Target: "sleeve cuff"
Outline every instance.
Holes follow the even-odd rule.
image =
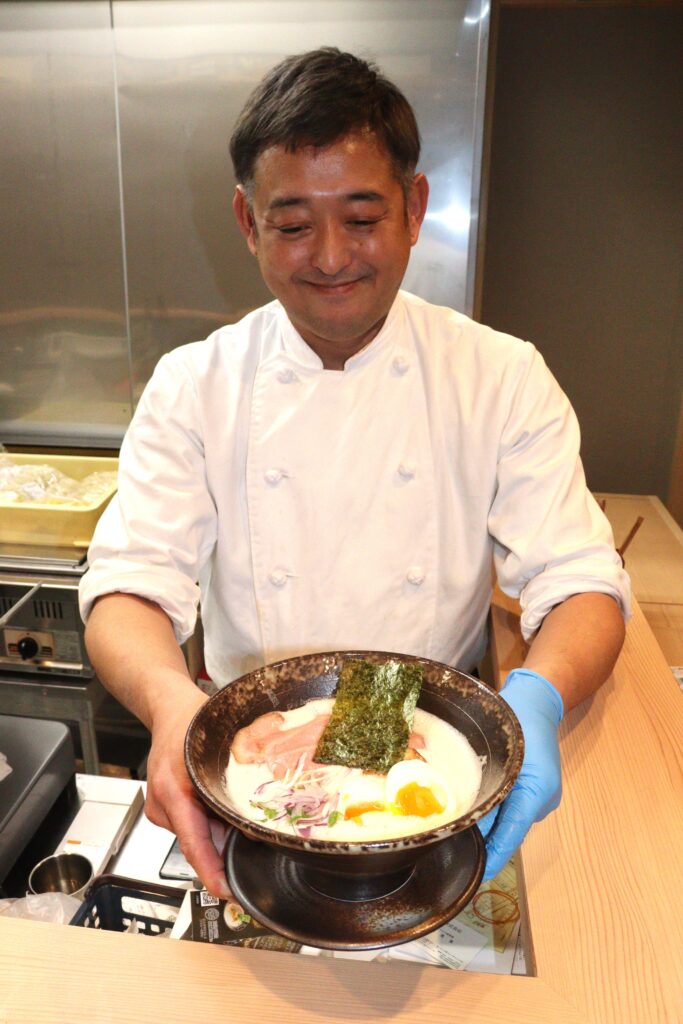
[[[522,612],[520,627],[525,641],[529,642],[538,630],[546,615],[556,606],[571,597],[583,593],[602,593],[613,598],[618,605],[625,622],[629,621],[632,613],[631,606],[631,591],[629,577],[621,567],[610,566],[609,571],[600,576],[581,571],[579,566],[565,572],[551,569],[540,573],[529,581],[522,591],[520,597]]]
[[[108,568],[97,563],[86,572],[79,586],[79,606],[82,619],[86,622],[96,599],[110,593],[127,593],[150,601],[161,607],[171,621],[177,641],[180,645],[193,635],[196,623],[198,605],[200,594],[199,587],[182,574],[164,567],[146,566],[142,568],[136,563],[129,563],[117,559],[114,567]]]

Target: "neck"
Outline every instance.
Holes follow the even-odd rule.
[[[346,340],[332,340],[321,337],[307,330],[302,330],[295,322],[293,324],[305,342],[316,354],[321,359],[324,369],[329,370],[343,371],[347,361],[364,349],[379,333],[386,320],[386,314],[373,327],[357,338]]]

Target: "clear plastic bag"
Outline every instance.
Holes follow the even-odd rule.
[[[5,504],[64,504],[87,507],[96,505],[111,493],[117,474],[113,471],[93,472],[81,480],[74,479],[48,464],[18,464],[0,445],[0,501]]]
[[[69,924],[82,902],[72,896],[59,892],[50,892],[37,895],[27,893],[26,897],[20,898],[0,900],[0,916],[28,919],[63,924]]]

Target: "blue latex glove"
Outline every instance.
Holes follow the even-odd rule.
[[[561,696],[554,686],[538,673],[525,669],[515,669],[508,676],[500,694],[510,706],[518,718],[525,739],[525,752],[521,771],[506,800],[477,823],[486,841],[487,861],[483,880],[487,881],[497,875],[520,845],[532,824],[542,819],[559,805],[561,797],[561,770],[557,732],[564,710]]]

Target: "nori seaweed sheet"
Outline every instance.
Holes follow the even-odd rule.
[[[342,664],[332,715],[315,750],[314,761],[320,763],[341,765],[386,773],[393,764],[403,759],[406,751],[414,714],[422,683],[422,669],[420,665],[392,660],[378,665],[362,661],[350,659]]]

